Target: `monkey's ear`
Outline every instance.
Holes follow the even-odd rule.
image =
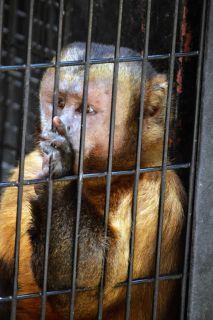
[[[158,74],[149,80],[148,80],[146,89],[145,108],[145,116],[151,117],[156,116],[162,115],[164,111],[165,103],[166,105],[167,93],[168,85],[167,78],[165,74]]]
[[[153,90],[156,91],[163,91],[167,90],[168,86],[168,82],[166,81],[164,82],[162,82],[153,84]]]
[[[154,91],[158,94],[163,94],[167,93],[168,85],[167,76],[164,74],[156,74],[150,81],[150,89]]]

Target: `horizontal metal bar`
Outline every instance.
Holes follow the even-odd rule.
[[[23,180],[22,185],[32,185],[37,184],[46,183],[50,182],[48,176],[47,178],[39,179],[29,179]],[[107,172],[103,172],[103,173],[100,172],[98,173],[82,174],[82,179],[102,178],[103,177],[107,176]],[[173,170],[186,169],[190,168],[190,163],[185,163],[181,164],[168,165],[166,170]],[[154,172],[161,171],[162,171],[162,167],[158,166],[156,167],[148,167],[142,168],[140,169],[140,173]],[[16,181],[11,181],[9,182],[0,182],[0,188],[13,187],[18,187],[20,182]],[[112,176],[131,175],[135,174],[135,170],[133,169],[134,170],[118,171],[112,171]],[[51,180],[58,181],[67,181],[76,180],[78,179],[78,175],[75,175],[71,176],[67,176],[59,178],[54,178]]]
[[[132,279],[131,285],[136,285],[148,283],[153,283],[155,281],[155,277],[143,277],[145,278]],[[182,273],[180,274],[163,275],[162,274],[159,278],[160,281],[175,280],[181,279],[182,277]],[[128,284],[127,282],[123,282],[116,285],[116,287],[127,286]]]
[[[17,300],[24,300],[28,299],[41,298],[42,296],[42,292],[36,292],[38,293],[20,294],[16,296]],[[143,277],[145,278],[132,279],[132,285],[138,285],[143,284],[150,283],[154,282],[155,278],[153,277]],[[182,274],[180,273],[181,274],[176,274],[160,275],[159,278],[160,281],[167,281],[178,280],[182,278]],[[71,293],[71,289],[66,289],[62,290],[46,291],[47,296],[51,296],[58,295],[67,294]],[[97,287],[78,288],[77,286],[76,291],[78,292],[82,292],[96,290],[99,288],[96,286]],[[6,297],[0,297],[0,303],[4,303],[9,302],[12,300],[12,296],[8,296]],[[115,285],[114,289],[115,288],[123,286],[127,286],[127,282],[123,282]]]
[[[55,63],[40,63],[32,64],[26,65],[28,64],[12,65],[5,65],[7,66],[1,65],[0,67],[0,71],[8,71],[25,70],[26,68],[37,69],[41,69],[45,68],[54,67],[56,66]],[[124,62],[132,62],[137,61],[139,62],[144,60],[143,56],[132,56],[128,57],[121,57],[117,59],[112,58],[94,59],[90,59],[89,62],[90,65],[96,64],[113,63],[117,61],[121,63]],[[78,60],[74,61],[62,61],[58,64],[59,66],[60,67],[85,65],[85,61],[81,60]],[[177,58],[182,57],[190,57],[197,56],[199,55],[199,51],[192,51],[188,52],[179,52],[175,53],[175,57]],[[154,55],[150,55],[146,58],[150,61],[156,60],[169,59],[171,55],[169,52],[165,54]]]

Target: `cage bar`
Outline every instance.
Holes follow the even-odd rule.
[[[23,185],[32,185],[44,183],[48,183],[49,182],[49,178],[40,178],[42,179],[37,179],[23,180]],[[107,172],[98,172],[96,173],[83,174],[82,177],[84,179],[88,179],[105,177],[107,176]],[[190,168],[190,163],[181,163],[183,164],[179,164],[167,165],[167,170],[171,170],[186,169]],[[132,175],[135,174],[135,170],[125,170],[123,171],[112,171],[112,176],[128,175]],[[153,172],[161,171],[163,169],[160,167],[143,167],[145,168],[140,168],[140,173]],[[16,187],[20,185],[18,181],[11,181],[9,182],[4,182],[0,183],[0,188],[12,187]],[[73,175],[71,176],[66,176],[58,178],[53,178],[54,181],[64,181],[77,180],[78,176],[79,175]]]
[[[43,320],[45,319],[46,310],[47,290],[48,264],[49,251],[50,237],[51,225],[52,215],[52,211],[53,189],[53,182],[52,175],[51,160],[50,158],[49,168],[49,172],[48,195],[48,199],[47,220],[46,225],[45,246],[44,261],[43,282],[42,295],[41,308],[41,312],[40,319]],[[64,0],[60,0],[59,7],[58,33],[57,40],[56,63],[55,63],[54,86],[53,100],[53,104],[52,121],[57,109],[58,101],[60,74],[60,66],[59,66],[62,44],[62,36],[63,20]],[[53,128],[53,122],[52,124],[52,130]]]
[[[106,181],[106,195],[105,199],[104,222],[104,238],[107,239],[108,229],[108,224],[110,205],[111,180],[112,174],[113,148],[114,144],[115,122],[116,110],[117,90],[118,84],[119,60],[120,52],[121,30],[122,22],[123,4],[123,0],[119,0],[119,8],[117,28],[117,33],[115,50],[114,57],[113,81],[112,86],[112,96],[111,107],[110,126],[109,141],[108,150],[108,159]],[[106,248],[104,248],[103,255],[104,258],[102,264],[102,270],[99,289],[98,313],[98,319],[100,320],[102,319],[103,311],[104,287],[105,276],[106,268]]]
[[[4,4],[4,0],[2,0],[0,3],[0,67],[2,63],[2,46],[3,28],[3,24]],[[0,143],[0,150],[4,149],[3,148],[3,141],[4,143],[3,132],[4,134],[3,123],[5,122],[1,121],[0,123],[2,127],[1,129],[0,127],[0,136],[1,134]],[[3,152],[0,152],[0,163],[2,163],[3,159]],[[2,170],[0,166],[0,182],[2,179]],[[2,112],[2,118],[4,118],[5,112]],[[0,85],[2,85],[2,80],[0,77]],[[2,75],[1,76],[2,78]]]
[[[80,140],[79,163],[78,171],[77,188],[77,200],[76,219],[74,240],[73,251],[73,261],[72,268],[73,266],[71,281],[72,279],[71,286],[70,313],[70,320],[74,319],[75,296],[76,290],[77,263],[78,245],[78,238],[80,221],[81,205],[82,197],[83,177],[82,179],[83,171],[84,149],[85,143],[86,121],[86,114],[88,93],[89,73],[90,63],[91,41],[92,33],[93,11],[93,7],[94,5],[93,0],[89,0],[88,24],[88,30],[86,46],[85,53],[85,62],[83,90],[83,97],[82,106],[83,106],[81,122]]]
[[[205,31],[206,18],[207,6],[207,1],[205,0],[203,3],[201,26],[200,38],[199,53],[199,57],[197,70],[196,89],[195,117],[194,122],[193,145],[192,152],[189,182],[188,208],[187,213],[186,228],[185,249],[184,256],[183,275],[181,291],[181,302],[180,319],[183,320],[185,316],[185,310],[187,290],[188,271],[189,263],[188,259],[189,259],[190,244],[191,230],[191,225],[192,215],[194,196],[194,185],[196,173],[197,150],[198,146],[199,119],[200,109],[200,99],[202,74],[203,58],[204,51]]]
[[[132,284],[133,270],[134,248],[135,235],[136,219],[137,211],[138,189],[140,175],[141,153],[143,126],[144,105],[145,89],[146,79],[148,51],[149,47],[150,28],[151,12],[152,0],[148,0],[147,3],[146,29],[145,40],[145,45],[143,59],[142,63],[141,80],[141,84],[140,88],[141,92],[140,97],[140,106],[138,122],[137,146],[136,155],[135,175],[134,179],[133,194],[133,198],[131,218],[130,240],[129,247],[129,254],[128,277],[128,281],[126,297],[125,319],[127,320],[130,319],[131,309],[131,294]]]
[[[154,277],[143,277],[145,278],[136,279],[132,279],[132,285],[140,285],[146,283],[152,283],[156,280],[155,279]],[[39,298],[41,297],[41,293],[29,293],[27,294],[19,294],[16,296],[18,301],[19,300],[25,300],[35,298]],[[182,279],[182,274],[173,274],[169,275],[163,275],[159,276],[159,280],[161,281],[176,280]],[[61,290],[54,290],[48,291],[46,292],[47,296],[61,295],[65,294],[69,294],[71,293],[71,289],[63,289],[65,290],[59,289]],[[92,290],[97,289],[93,287],[89,288],[88,287],[86,288],[76,288],[77,293],[78,292],[83,292]],[[6,296],[8,297],[3,297],[0,299],[0,303],[9,302],[13,299],[12,298],[11,296]],[[121,282],[123,283],[118,283],[115,287],[127,286],[129,284],[126,282]]]
[[[23,116],[23,120],[21,142],[21,154],[19,168],[19,175],[18,182],[19,180],[17,203],[16,228],[15,244],[14,261],[14,268],[13,291],[13,296],[11,308],[11,315],[10,320],[16,320],[16,308],[17,302],[16,298],[18,286],[18,276],[20,241],[21,224],[22,206],[23,187],[24,171],[25,148],[25,144],[27,123],[27,116],[29,104],[29,99],[30,77],[31,70],[30,67],[31,56],[32,38],[33,14],[34,0],[30,0],[29,18],[28,33],[27,56],[26,62],[27,62],[25,71],[24,90],[23,112],[24,112]]]
[[[191,250],[188,305],[185,299],[186,285],[186,273],[188,270],[189,261],[188,263],[189,239],[187,245],[184,275],[183,282],[183,290],[182,319],[185,318],[183,314],[185,304],[188,308],[185,317],[190,320],[207,319],[212,319],[213,309],[212,299],[213,295],[212,277],[213,255],[212,244],[213,238],[212,234],[213,216],[213,205],[212,190],[213,172],[212,168],[213,148],[213,118],[212,105],[213,93],[212,89],[213,77],[212,69],[213,61],[213,0],[203,2],[203,7],[202,24],[200,42],[200,48],[199,65],[197,77],[197,90],[196,113],[194,140],[193,161],[191,179],[195,176],[194,207],[192,205],[192,190],[190,194],[189,210],[188,215],[189,222],[191,225],[192,212],[193,207],[193,220]],[[201,107],[200,114],[200,129],[198,133],[198,119],[199,107]],[[196,148],[198,152],[197,159],[195,153]]]
[[[55,295],[70,294],[70,320],[74,320],[75,297],[77,292],[87,291],[96,289],[99,293],[97,318],[101,320],[103,316],[103,311],[106,259],[106,248],[104,254],[100,284],[98,288],[76,288],[78,245],[78,239],[81,209],[83,180],[106,177],[106,191],[104,217],[104,234],[107,238],[110,203],[111,181],[112,176],[134,175],[131,230],[128,276],[127,282],[117,283],[115,287],[127,287],[125,319],[130,319],[131,309],[131,294],[132,286],[147,283],[152,283],[154,287],[152,314],[152,319],[157,320],[158,293],[160,281],[175,280],[182,280],[180,319],[200,319],[202,314],[201,305],[206,305],[206,315],[210,317],[213,312],[210,307],[211,303],[209,297],[213,294],[208,282],[212,275],[205,270],[200,272],[201,261],[210,264],[213,259],[209,252],[201,253],[200,243],[206,244],[208,239],[205,235],[206,230],[203,226],[202,219],[211,219],[204,209],[207,205],[210,212],[212,206],[211,199],[206,197],[204,206],[203,193],[211,184],[210,178],[212,170],[205,161],[204,152],[208,152],[208,159],[212,158],[211,150],[209,150],[211,129],[210,116],[212,94],[209,85],[212,81],[212,76],[209,71],[212,63],[212,55],[210,51],[213,47],[210,36],[213,30],[212,18],[213,12],[213,2],[209,0],[210,8],[208,27],[207,50],[204,75],[204,88],[202,94],[202,112],[201,116],[202,124],[199,145],[199,156],[197,159],[199,121],[199,112],[202,81],[202,69],[204,53],[205,27],[208,1],[204,0],[199,51],[181,52],[175,52],[179,6],[181,1],[175,0],[174,19],[171,52],[160,54],[148,54],[150,34],[150,20],[152,0],[147,0],[145,45],[143,57],[119,57],[123,4],[123,0],[119,0],[119,10],[117,28],[117,37],[114,58],[96,59],[90,59],[93,18],[93,12],[94,0],[89,1],[88,28],[85,59],[81,61],[60,61],[60,55],[62,47],[64,0],[60,0],[59,5],[50,1],[50,5],[55,6],[59,13],[56,61],[48,63],[31,63],[33,18],[35,1],[31,0],[29,8],[29,19],[27,45],[27,55],[26,64],[18,64],[11,58],[13,65],[0,65],[0,72],[25,71],[24,85],[23,122],[21,133],[21,150],[18,181],[0,182],[0,189],[6,187],[18,187],[16,230],[14,260],[13,292],[11,296],[0,297],[0,303],[11,302],[11,320],[16,320],[16,309],[17,301],[36,298],[41,300],[40,320],[45,320],[47,298]],[[77,66],[84,65],[83,104],[83,110],[81,124],[80,152],[78,174],[59,178],[53,178],[50,165],[50,173],[48,178],[24,180],[24,165],[26,142],[31,70],[36,69],[45,69],[51,67],[55,68],[55,73],[53,103],[53,117],[55,114],[58,101],[60,67]],[[23,186],[41,183],[48,183],[48,205],[43,277],[43,286],[40,292],[35,293],[17,294],[18,284],[18,275]],[[113,78],[113,90],[111,107],[110,130],[107,171],[88,174],[84,174],[83,167],[86,121],[86,112],[89,78],[89,71],[90,65],[103,63],[114,63]],[[75,232],[73,248],[73,268],[71,278],[71,288],[62,290],[47,290],[48,267],[48,255],[50,239],[53,187],[54,181],[72,181],[77,180],[77,206]],[[194,57],[198,56],[198,62],[196,92],[196,104],[192,155],[191,162],[167,165],[170,113],[171,107],[172,87],[174,79],[174,73],[175,59],[181,57]],[[115,123],[116,100],[119,63],[140,61],[142,65],[141,84],[140,111],[138,122],[136,161],[135,170],[112,171],[112,160]],[[160,253],[163,222],[164,198],[166,186],[166,174],[168,170],[188,169],[190,167],[188,211],[186,222],[186,234],[183,273],[160,275]],[[169,60],[169,86],[166,111],[162,166],[141,168],[140,167],[145,87],[147,61]],[[134,242],[137,207],[137,196],[140,173],[161,171],[161,179],[156,255],[155,276],[133,279]],[[187,305],[189,261],[192,214],[195,199],[195,219],[193,231],[193,243],[191,261],[191,273],[189,285],[189,305]],[[0,62],[1,64],[2,37],[5,0],[1,0],[0,5]],[[13,14],[17,9],[17,1],[13,1]],[[203,287],[201,277],[205,277],[207,285]],[[208,236],[211,239],[211,231],[209,227]],[[198,301],[197,295],[198,289],[200,293]],[[12,25],[14,33],[16,24]],[[194,193],[194,185],[196,181],[196,188]],[[197,169],[198,177],[195,182]],[[186,316],[186,307],[189,312]]]
[[[1,65],[0,67],[0,71],[3,72],[10,71],[25,70],[26,68],[26,64],[21,64],[19,65],[5,65],[7,66]],[[167,53],[163,54],[152,54],[147,57],[148,62],[149,61],[160,60],[169,59],[170,57],[170,53]],[[52,67],[56,67],[54,63],[48,62],[50,63],[36,63],[30,64],[31,69],[40,69]],[[104,58],[100,59],[89,59],[90,65],[95,64],[109,63],[113,63],[116,61],[112,58]],[[84,61],[79,60],[81,61],[61,61],[59,64],[60,67],[73,66],[77,66],[84,65]],[[191,51],[189,52],[176,52],[175,55],[176,58],[183,57],[187,57],[198,56],[199,52],[197,51]],[[143,56],[139,57],[135,57],[122,57],[118,58],[119,63],[120,62],[126,62],[143,61]]]
[[[1,63],[2,47],[2,39],[3,31],[2,33],[3,29],[3,21],[4,5],[4,0],[2,0],[0,3],[0,65]]]
[[[166,110],[164,131],[163,152],[162,166],[161,179],[160,192],[159,207],[158,226],[157,233],[156,256],[155,277],[154,290],[152,312],[152,319],[155,320],[157,319],[158,293],[159,289],[160,261],[161,255],[161,246],[163,223],[164,209],[164,205],[166,186],[166,173],[167,173],[166,169],[168,157],[168,145],[169,135],[170,117],[171,109],[172,93],[174,77],[175,52],[176,44],[177,32],[178,16],[180,1],[176,0],[175,2],[174,19],[172,41],[171,54],[169,70],[168,92]]]

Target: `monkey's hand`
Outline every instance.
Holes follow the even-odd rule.
[[[42,178],[50,174],[54,177],[60,177],[69,174],[72,168],[73,160],[73,152],[72,147],[67,137],[66,129],[63,123],[57,115],[53,119],[53,124],[57,132],[50,131],[42,136],[40,143],[40,147],[42,151],[43,155],[42,171],[38,174],[37,178]]]

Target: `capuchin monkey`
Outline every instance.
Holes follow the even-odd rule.
[[[78,249],[75,304],[74,312],[75,320],[97,319],[99,295],[99,288],[104,257],[106,261],[103,302],[103,320],[120,320],[125,318],[126,285],[117,285],[127,281],[129,261],[133,198],[134,174],[112,175],[107,238],[104,234],[104,222],[106,191],[106,177],[92,177],[83,180],[82,199],[78,240]],[[84,65],[61,67],[59,73],[59,97],[56,113],[52,119],[55,68],[48,68],[41,81],[40,94],[41,133],[38,147],[25,158],[25,179],[43,178],[49,176],[49,168],[53,178],[78,174],[81,122],[83,106]],[[42,292],[43,284],[45,242],[48,205],[48,187],[46,183],[23,187],[19,266],[18,285],[18,295]],[[47,286],[48,291],[65,290],[71,288],[78,185],[77,180],[61,181],[56,179],[53,183],[51,228],[50,233]],[[91,64],[89,71],[88,97],[86,107],[86,124],[83,166],[83,173],[107,172],[108,159],[113,73],[114,67],[113,63]],[[112,167],[112,171],[129,170],[135,169],[139,116],[142,63],[134,62],[119,62]],[[159,212],[159,198],[162,172],[156,171],[140,173],[138,189],[133,266],[133,279],[155,276],[157,231]],[[163,74],[158,74],[148,62],[146,76],[141,153],[141,167],[153,167],[162,165],[163,140],[166,102],[167,98],[167,77]],[[181,253],[184,218],[185,193],[178,177],[174,171],[168,170],[166,174],[160,266],[160,275],[178,273],[181,269]],[[1,200],[0,229],[0,295],[4,297],[12,294],[17,200],[17,189],[13,187],[5,190]],[[132,285],[131,310],[130,320],[151,320],[154,288],[154,282]],[[177,280],[160,281],[157,308],[157,319],[175,319],[178,315],[177,297],[179,284]],[[70,293],[47,295],[46,320],[68,320],[70,312]],[[17,320],[40,319],[41,299],[34,297],[17,301]],[[74,43],[62,50],[60,61],[77,61],[85,59],[85,43]],[[114,58],[114,47],[93,43],[91,50],[91,59]],[[9,319],[10,302],[0,303],[0,319]],[[127,57],[138,54],[128,48],[120,48],[120,57]],[[9,180],[17,180],[18,170],[16,168]]]

